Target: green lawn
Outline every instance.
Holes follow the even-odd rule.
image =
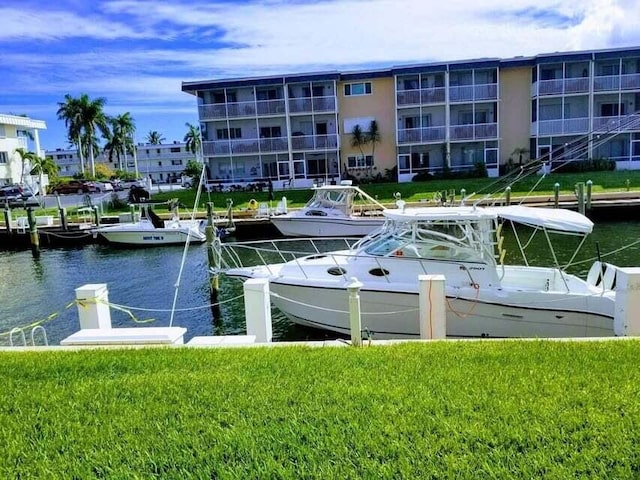
[[[512,197],[539,194],[548,195],[553,193],[554,184],[559,182],[561,193],[573,193],[576,182],[593,181],[593,193],[609,191],[627,191],[626,180],[629,180],[629,189],[636,191],[640,191],[640,171],[612,171],[608,172],[597,172],[562,174],[555,173],[548,175],[538,184],[541,177],[534,175],[514,184],[512,188]],[[467,195],[473,192],[481,192],[472,199],[478,199],[490,192],[503,191],[504,185],[495,184],[499,179],[483,178],[468,179],[433,180],[424,182],[369,184],[360,187],[366,192],[383,203],[393,203],[395,193],[400,192],[403,199],[407,201],[418,201],[422,199],[432,199],[435,192],[455,190],[459,198],[461,188],[465,188]],[[267,202],[269,193],[265,192],[238,192],[201,194],[199,209],[204,209],[207,201],[213,201],[216,211],[226,208],[227,199],[233,199],[234,208],[246,208],[250,199],[254,199],[259,202]],[[275,190],[274,195],[276,201],[285,195],[290,206],[303,206],[311,196],[311,190],[307,189]],[[154,200],[164,201],[173,198],[179,198],[183,204],[192,208],[195,200],[195,190],[185,190],[160,193],[153,196]]]
[[[628,479],[640,477],[640,341],[607,342],[449,342],[356,348],[316,348],[294,347],[238,349],[168,349],[1,353],[0,426],[0,478],[198,478],[323,478],[444,478],[467,479],[490,478],[603,478]]]

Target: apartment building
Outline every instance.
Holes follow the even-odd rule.
[[[186,143],[175,141],[169,144],[151,144],[137,143],[135,156],[130,154],[122,157],[118,160],[114,155],[110,160],[107,152],[101,152],[95,159],[96,164],[103,164],[114,170],[121,170],[132,173],[137,172],[140,177],[151,178],[154,183],[165,183],[179,181],[181,175],[190,159],[195,159],[195,155],[187,150]],[[52,158],[60,168],[60,176],[72,176],[82,171],[80,160],[77,149],[59,149],[47,151],[46,155]]]
[[[42,155],[39,139],[39,130],[47,129],[44,121],[32,119],[28,117],[5,114],[0,114],[0,185],[11,184],[23,182],[27,182],[27,178],[31,170],[31,166],[27,162],[23,165],[18,154],[16,153],[16,149],[21,148]]]
[[[400,66],[359,72],[336,72],[183,82],[182,91],[196,96],[203,139],[204,156],[214,179],[231,182],[247,182],[267,178],[286,184],[309,185],[316,179],[338,179],[346,173],[356,176],[374,176],[396,168],[399,181],[409,181],[418,173],[470,169],[484,163],[490,176],[498,176],[500,164],[544,157],[549,161],[571,158],[607,158],[615,160],[618,168],[640,169],[640,123],[635,113],[640,107],[640,52],[639,48],[557,53],[507,59],[497,58]],[[373,119],[379,126],[380,142],[354,146],[352,132],[357,124],[366,132]],[[588,148],[575,151],[572,146],[587,140]]]

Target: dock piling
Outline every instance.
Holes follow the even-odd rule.
[[[11,211],[8,207],[5,207],[4,212],[4,217],[6,229],[7,233],[12,233],[11,220],[12,220]]]
[[[591,209],[592,192],[592,188],[593,182],[589,179],[586,183],[586,210],[588,213]]]
[[[218,274],[220,266],[220,248],[219,241],[219,237],[215,235],[215,229],[213,217],[213,202],[207,202],[207,224],[205,228],[205,232],[210,276],[209,280],[210,286],[210,299],[212,314],[215,321],[221,317],[219,303],[219,276]]]
[[[445,285],[445,275],[418,275],[419,289],[419,303],[420,307],[419,312],[420,339],[442,339],[446,338],[446,308]]]
[[[507,206],[511,204],[511,187],[509,186],[508,185],[505,189],[505,202]]]
[[[29,206],[27,209],[27,215],[29,227],[30,239],[32,254],[36,259],[40,256],[39,239],[37,225],[34,210]]]
[[[585,213],[585,203],[584,186],[585,186],[584,182],[578,182],[576,185],[576,193],[578,205],[578,212],[584,215]]]
[[[554,195],[554,208],[559,208],[559,200],[560,184],[557,182],[555,182],[553,187]]]
[[[256,342],[261,343],[271,343],[273,334],[272,328],[270,293],[268,278],[253,278],[245,281],[243,286],[244,294],[247,335],[255,335]]]

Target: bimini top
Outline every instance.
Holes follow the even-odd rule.
[[[511,206],[491,207],[486,208],[496,213],[499,217],[536,228],[543,228],[556,231],[585,234],[591,233],[593,228],[593,222],[583,215],[574,211],[562,209],[535,207],[530,207],[518,205]]]
[[[419,221],[462,221],[501,218],[536,228],[543,228],[556,231],[585,234],[592,233],[593,223],[583,215],[570,210],[514,205],[499,207],[476,207],[470,206],[448,207],[426,207],[384,210],[383,214],[389,219],[408,222]]]
[[[386,209],[383,213],[386,217],[393,220],[409,222],[418,221],[465,221],[470,220],[493,219],[497,218],[497,213],[482,207],[462,206],[456,207],[409,207],[401,209]]]

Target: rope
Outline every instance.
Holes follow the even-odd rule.
[[[243,297],[245,295],[237,295],[237,296],[215,303],[202,305],[202,306],[182,308],[170,309],[154,309],[148,308],[127,306],[113,303],[109,302],[108,305],[119,308],[125,308],[130,310],[151,312],[155,312],[164,313],[174,311],[179,312],[183,312],[199,310],[211,308],[211,307],[221,305],[235,301]]]
[[[640,240],[636,240],[636,241],[624,246],[606,253],[600,255],[600,258],[605,257],[619,253],[619,252],[632,247],[638,244],[640,244]],[[573,266],[585,263],[591,263],[598,260],[598,257],[591,257],[593,258],[578,261],[570,263],[565,267]]]
[[[46,317],[42,319],[38,320],[26,325],[13,327],[10,331],[0,333],[0,337],[9,336],[13,330],[17,328],[23,330],[36,327],[52,320],[58,317],[61,313],[70,308],[79,302],[75,300],[67,304],[62,310],[50,314]]]
[[[473,303],[469,311],[465,313],[461,313],[455,310],[451,305],[449,297],[445,297],[449,310],[453,313],[460,318],[465,318],[472,314],[475,310],[475,309],[478,304],[479,290],[479,286],[477,283],[473,283],[472,285],[476,292],[475,299],[474,297]]]
[[[308,304],[282,296],[274,292],[270,292],[271,296],[299,305],[312,308],[319,310],[335,313],[345,314],[349,314],[351,312],[344,310],[340,310],[334,309]],[[397,314],[410,313],[419,311],[419,308],[413,308],[411,309],[395,311],[375,312],[361,312],[362,315],[390,315]]]

